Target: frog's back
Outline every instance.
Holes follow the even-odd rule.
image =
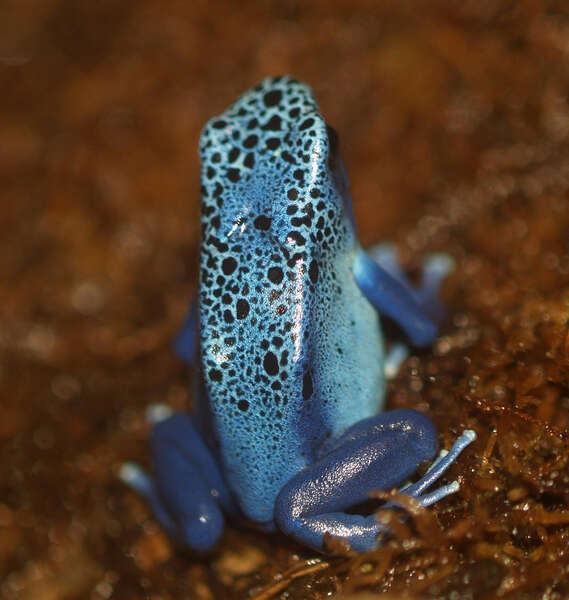
[[[199,142],[202,165],[202,223],[203,235],[200,271],[200,318],[202,374],[218,452],[227,478],[248,517],[260,522],[271,522],[275,495],[289,478],[310,462],[325,439],[338,435],[354,422],[378,411],[383,393],[382,350],[378,318],[357,287],[351,269],[356,243],[347,186],[340,158],[336,156],[334,134],[328,131],[309,87],[287,77],[268,79],[239,99],[230,109],[208,123]]]

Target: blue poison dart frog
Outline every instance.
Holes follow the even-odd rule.
[[[325,533],[343,539],[359,552],[374,548],[384,527],[375,517],[356,514],[348,510],[367,500],[372,490],[389,490],[398,486],[426,507],[458,489],[458,481],[427,491],[476,435],[466,429],[448,453],[442,452],[422,478],[411,485],[407,481],[421,463],[435,458],[438,434],[430,418],[409,408],[383,412],[386,377],[394,373],[407,354],[400,344],[385,353],[378,312],[394,320],[417,346],[429,345],[438,333],[426,307],[436,308],[439,285],[450,269],[450,259],[433,255],[424,266],[421,284],[415,290],[407,280],[390,245],[367,254],[358,243],[347,177],[334,129],[327,125],[309,87],[287,76],[265,79],[205,126],[200,140],[202,213],[202,234],[198,296],[177,342],[178,353],[200,371],[194,414],[173,414],[164,407],[151,410],[154,425],[151,438],[154,473],[152,478],[132,462],[122,466],[120,477],[148,499],[160,523],[173,539],[194,550],[208,551],[221,539],[225,516],[248,521],[268,532],[279,529],[312,549],[325,550]]]

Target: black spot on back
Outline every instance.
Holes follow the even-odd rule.
[[[251,134],[245,139],[243,143],[244,147],[249,149],[254,147],[258,142],[258,136],[254,134]]]
[[[281,117],[277,115],[275,115],[263,126],[263,130],[275,131],[279,131],[281,128]]]
[[[314,118],[310,117],[301,123],[299,127],[300,131],[305,130],[314,125]]]
[[[271,150],[276,150],[280,145],[280,139],[278,138],[269,138],[266,142],[266,146]]]
[[[239,156],[240,152],[239,149],[234,147],[235,148],[232,148],[228,155],[228,158],[229,162],[235,162],[235,161]]]
[[[272,219],[264,215],[259,215],[254,221],[254,225],[257,229],[262,230],[266,230],[270,227]]]
[[[209,372],[209,377],[212,381],[221,382],[222,378],[222,372],[217,369],[212,368]]]
[[[279,367],[277,358],[274,353],[269,351],[265,355],[263,362],[263,366],[268,375],[274,376],[279,372]]]
[[[237,266],[237,264],[236,260],[232,257],[228,257],[223,260],[222,265],[222,269],[225,275],[229,275],[233,273]]]
[[[292,241],[296,244],[300,246],[305,244],[306,240],[298,231],[290,231],[287,237],[287,241]]]
[[[236,168],[231,168],[227,170],[227,177],[231,182],[235,183],[239,181],[240,179],[240,170]]]
[[[246,318],[249,313],[250,308],[248,303],[247,300],[243,299],[239,299],[237,302],[236,309],[236,315],[238,319],[242,319]]]
[[[264,96],[264,102],[267,107],[271,107],[279,104],[281,100],[282,96],[282,92],[279,90],[274,90],[267,92]]]
[[[270,281],[275,284],[280,284],[283,279],[283,272],[281,268],[279,267],[271,267],[268,271],[268,276]]]

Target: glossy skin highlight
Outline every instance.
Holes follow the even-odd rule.
[[[430,344],[437,332],[422,306],[433,303],[446,269],[432,270],[422,290],[412,290],[389,251],[380,266],[362,250],[357,240],[347,179],[335,132],[325,123],[309,87],[288,77],[266,79],[205,127],[200,140],[202,171],[202,235],[198,300],[177,343],[178,352],[189,360],[198,359],[201,384],[195,414],[157,419],[152,438],[155,473],[154,480],[132,465],[121,473],[124,479],[149,499],[160,522],[177,541],[197,550],[210,550],[223,534],[224,513],[245,519],[268,531],[277,527],[309,546],[322,551],[326,532],[344,539],[359,551],[372,548],[382,527],[375,518],[349,514],[345,510],[365,500],[369,491],[396,487],[436,453],[437,433],[429,418],[412,410],[401,410],[380,414],[384,400],[386,363],[378,309],[397,321],[415,344]],[[474,437],[470,431],[460,438],[451,452],[410,493],[427,505],[456,490],[446,486],[429,494],[423,494]]]

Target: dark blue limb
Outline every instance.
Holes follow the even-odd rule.
[[[175,414],[154,426],[151,438],[151,443],[154,466],[154,479],[150,478],[141,468],[131,464],[121,469],[121,478],[149,501],[158,520],[170,536],[178,542],[195,550],[202,551],[210,550],[219,541],[224,529],[224,519],[221,509],[230,514],[237,514],[236,509],[215,459],[197,431],[190,417],[184,414]]]
[[[402,268],[396,247],[390,243],[381,243],[367,250],[367,254],[385,271],[405,287],[408,293],[412,295],[425,314],[436,323],[441,323],[445,318],[446,312],[440,298],[440,288],[443,281],[452,271],[455,265],[454,259],[450,255],[443,253],[435,253],[428,255],[422,267],[419,285],[415,287],[410,281]]]
[[[384,528],[373,515],[367,517],[345,513],[346,509],[368,500],[368,493],[373,490],[392,490],[411,476],[420,463],[432,459],[436,452],[437,436],[435,427],[426,416],[411,410],[396,410],[363,420],[352,427],[328,448],[327,453],[290,480],[278,495],[275,510],[275,518],[279,528],[302,543],[318,550],[323,550],[323,537],[325,533],[344,539],[358,552],[372,549],[378,535]]]
[[[359,250],[356,255],[353,267],[354,276],[358,285],[371,304],[380,312],[391,318],[401,326],[414,344],[419,346],[428,345],[434,340],[437,334],[437,327],[427,315],[413,292],[407,286],[391,275],[366,254],[363,250]]]
[[[198,345],[197,332],[197,299],[195,296],[191,303],[189,312],[180,331],[174,340],[173,345],[175,351],[180,358],[189,364],[193,364],[195,360]]]

